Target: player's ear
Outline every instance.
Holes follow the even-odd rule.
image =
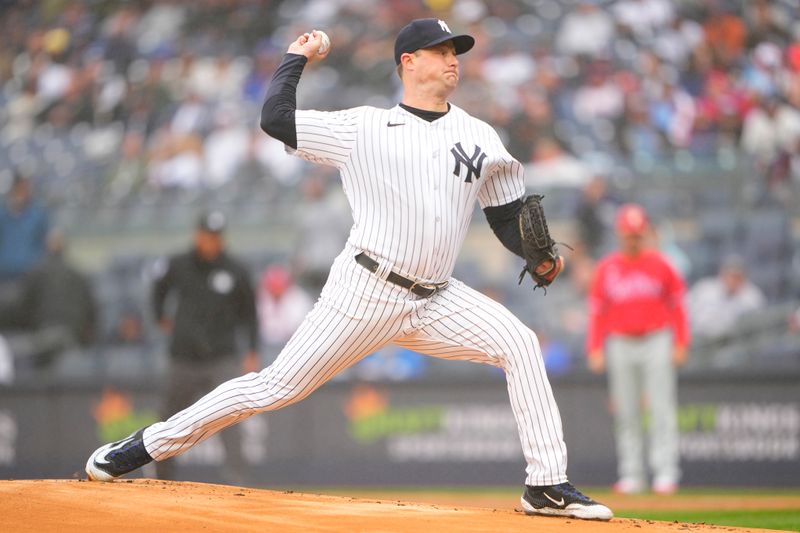
[[[406,71],[413,70],[414,65],[414,61],[416,54],[412,53],[403,53],[400,58],[402,68]]]

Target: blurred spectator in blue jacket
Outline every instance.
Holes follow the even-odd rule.
[[[4,203],[0,204],[0,303],[6,303],[15,299],[21,278],[34,267],[44,254],[49,224],[48,211],[33,196],[32,184],[29,178],[20,174],[16,174]]]

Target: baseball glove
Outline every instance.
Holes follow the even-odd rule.
[[[518,217],[523,255],[526,263],[519,277],[519,285],[528,272],[536,284],[534,289],[541,287],[546,288],[551,284],[564,268],[564,262],[563,257],[557,254],[556,244],[550,235],[541,201],[543,197],[542,195],[532,195],[525,199]]]

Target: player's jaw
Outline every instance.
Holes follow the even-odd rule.
[[[431,73],[430,84],[431,88],[435,87],[435,91],[446,98],[458,87],[459,77],[458,65],[454,66],[449,66],[442,69],[438,69]]]
[[[454,86],[458,85],[459,78],[459,74],[458,67],[453,68],[445,70],[443,74],[443,78],[445,82]]]

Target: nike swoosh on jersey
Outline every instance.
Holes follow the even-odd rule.
[[[392,127],[401,126],[405,124],[406,123],[395,123],[387,122],[387,127]]]
[[[563,495],[560,500],[556,500],[551,497],[545,492],[544,491],[544,496],[549,500],[556,505],[560,507],[564,507],[565,501],[563,497]]]
[[[106,450],[102,457],[98,457],[94,459],[95,464],[102,465],[106,465],[111,463],[105,459],[109,453],[118,449],[122,447],[134,439],[132,437],[123,440],[116,445]]]

